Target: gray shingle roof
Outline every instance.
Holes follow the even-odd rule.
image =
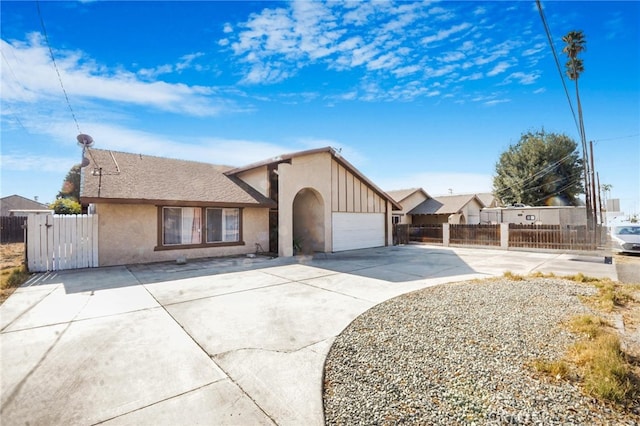
[[[425,191],[421,188],[408,188],[410,189],[405,189],[386,191],[387,194],[397,202],[401,202],[408,197],[416,192],[422,191],[424,192]],[[425,193],[428,198],[428,194]]]
[[[248,188],[244,188],[223,173],[232,167],[197,162],[97,149],[91,149],[87,155],[90,161],[90,165],[82,169],[81,199],[84,203],[101,201],[150,203],[159,202],[176,202],[223,204],[233,206],[276,206],[273,201]]]
[[[2,216],[7,216],[10,214],[10,210],[44,210],[49,209],[47,205],[40,203],[22,196],[16,194],[0,198],[0,210]]]
[[[474,199],[475,199],[481,204],[483,203],[477,198],[475,194],[465,195],[443,196],[426,200],[407,213],[410,214],[454,214],[459,212],[463,207]]]

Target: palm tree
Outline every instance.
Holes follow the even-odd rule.
[[[567,77],[575,82],[576,96],[578,110],[579,130],[583,154],[586,205],[587,213],[587,222],[590,229],[594,229],[595,224],[597,220],[594,214],[594,210],[592,205],[594,197],[590,180],[590,176],[593,172],[589,166],[585,131],[584,127],[582,109],[579,92],[578,80],[580,76],[584,71],[584,65],[582,59],[578,58],[578,55],[586,50],[586,40],[582,31],[571,30],[562,39],[565,45],[562,51],[569,58],[565,65]]]

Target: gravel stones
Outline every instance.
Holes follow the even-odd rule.
[[[560,325],[573,315],[588,313],[588,309],[578,300],[578,295],[594,294],[595,289],[561,279],[535,278],[519,281],[502,279],[458,283],[433,287],[399,297],[378,305],[356,319],[335,341],[326,361],[323,397],[326,424],[438,424],[483,425],[526,424],[530,425],[601,424],[635,425],[640,423],[640,418],[630,413],[620,413],[582,394],[574,384],[541,376],[526,365],[536,358],[559,359],[576,339]]]

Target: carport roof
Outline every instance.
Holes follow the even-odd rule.
[[[88,149],[86,156],[89,160],[89,165],[83,168],[81,174],[81,202],[86,203],[94,203],[105,202],[135,204],[196,205],[239,207],[276,207],[275,202],[265,197],[238,178],[223,174],[232,167],[191,161],[97,149]]]

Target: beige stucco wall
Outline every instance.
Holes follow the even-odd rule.
[[[480,203],[474,199],[473,199],[462,208],[462,214],[464,214],[465,220],[465,224],[473,225],[480,223],[480,211],[482,207]]]
[[[278,164],[279,182],[278,216],[279,234],[279,256],[287,257],[293,255],[293,237],[294,233],[293,226],[293,202],[299,191],[305,188],[313,188],[322,202],[322,216],[324,220],[324,227],[321,231],[324,235],[324,246],[321,251],[330,251],[332,246],[331,223],[331,154],[326,152],[292,158],[291,164],[284,163]]]
[[[426,200],[427,198],[422,191],[416,191],[409,196],[402,200],[400,203],[403,208],[401,211],[394,211],[393,214],[401,214],[400,220],[399,224],[412,224],[412,215],[407,215],[407,213]]]
[[[391,220],[391,203],[378,195],[364,182],[336,161],[329,152],[321,152],[292,158],[291,164],[284,163],[278,164],[279,182],[279,256],[293,256],[294,216],[293,204],[297,194],[304,188],[309,188],[313,189],[322,203],[322,214],[313,219],[321,217],[324,222],[323,226],[317,225],[311,230],[307,232],[314,236],[314,250],[328,252],[332,251],[332,212],[365,213],[386,213],[386,225],[387,229],[386,238],[387,244],[392,244]],[[318,234],[324,234],[324,244],[321,239]],[[312,223],[304,226],[314,226]]]
[[[172,261],[182,256],[188,259],[234,255],[256,252],[256,243],[260,244],[264,249],[268,249],[268,208],[243,208],[243,235],[244,245],[156,251],[158,230],[157,225],[157,207],[153,205],[97,204],[96,209],[99,219],[99,266],[106,266],[163,261]]]
[[[267,165],[259,167],[238,174],[238,177],[258,191],[265,197],[269,197],[269,183],[267,171]]]

